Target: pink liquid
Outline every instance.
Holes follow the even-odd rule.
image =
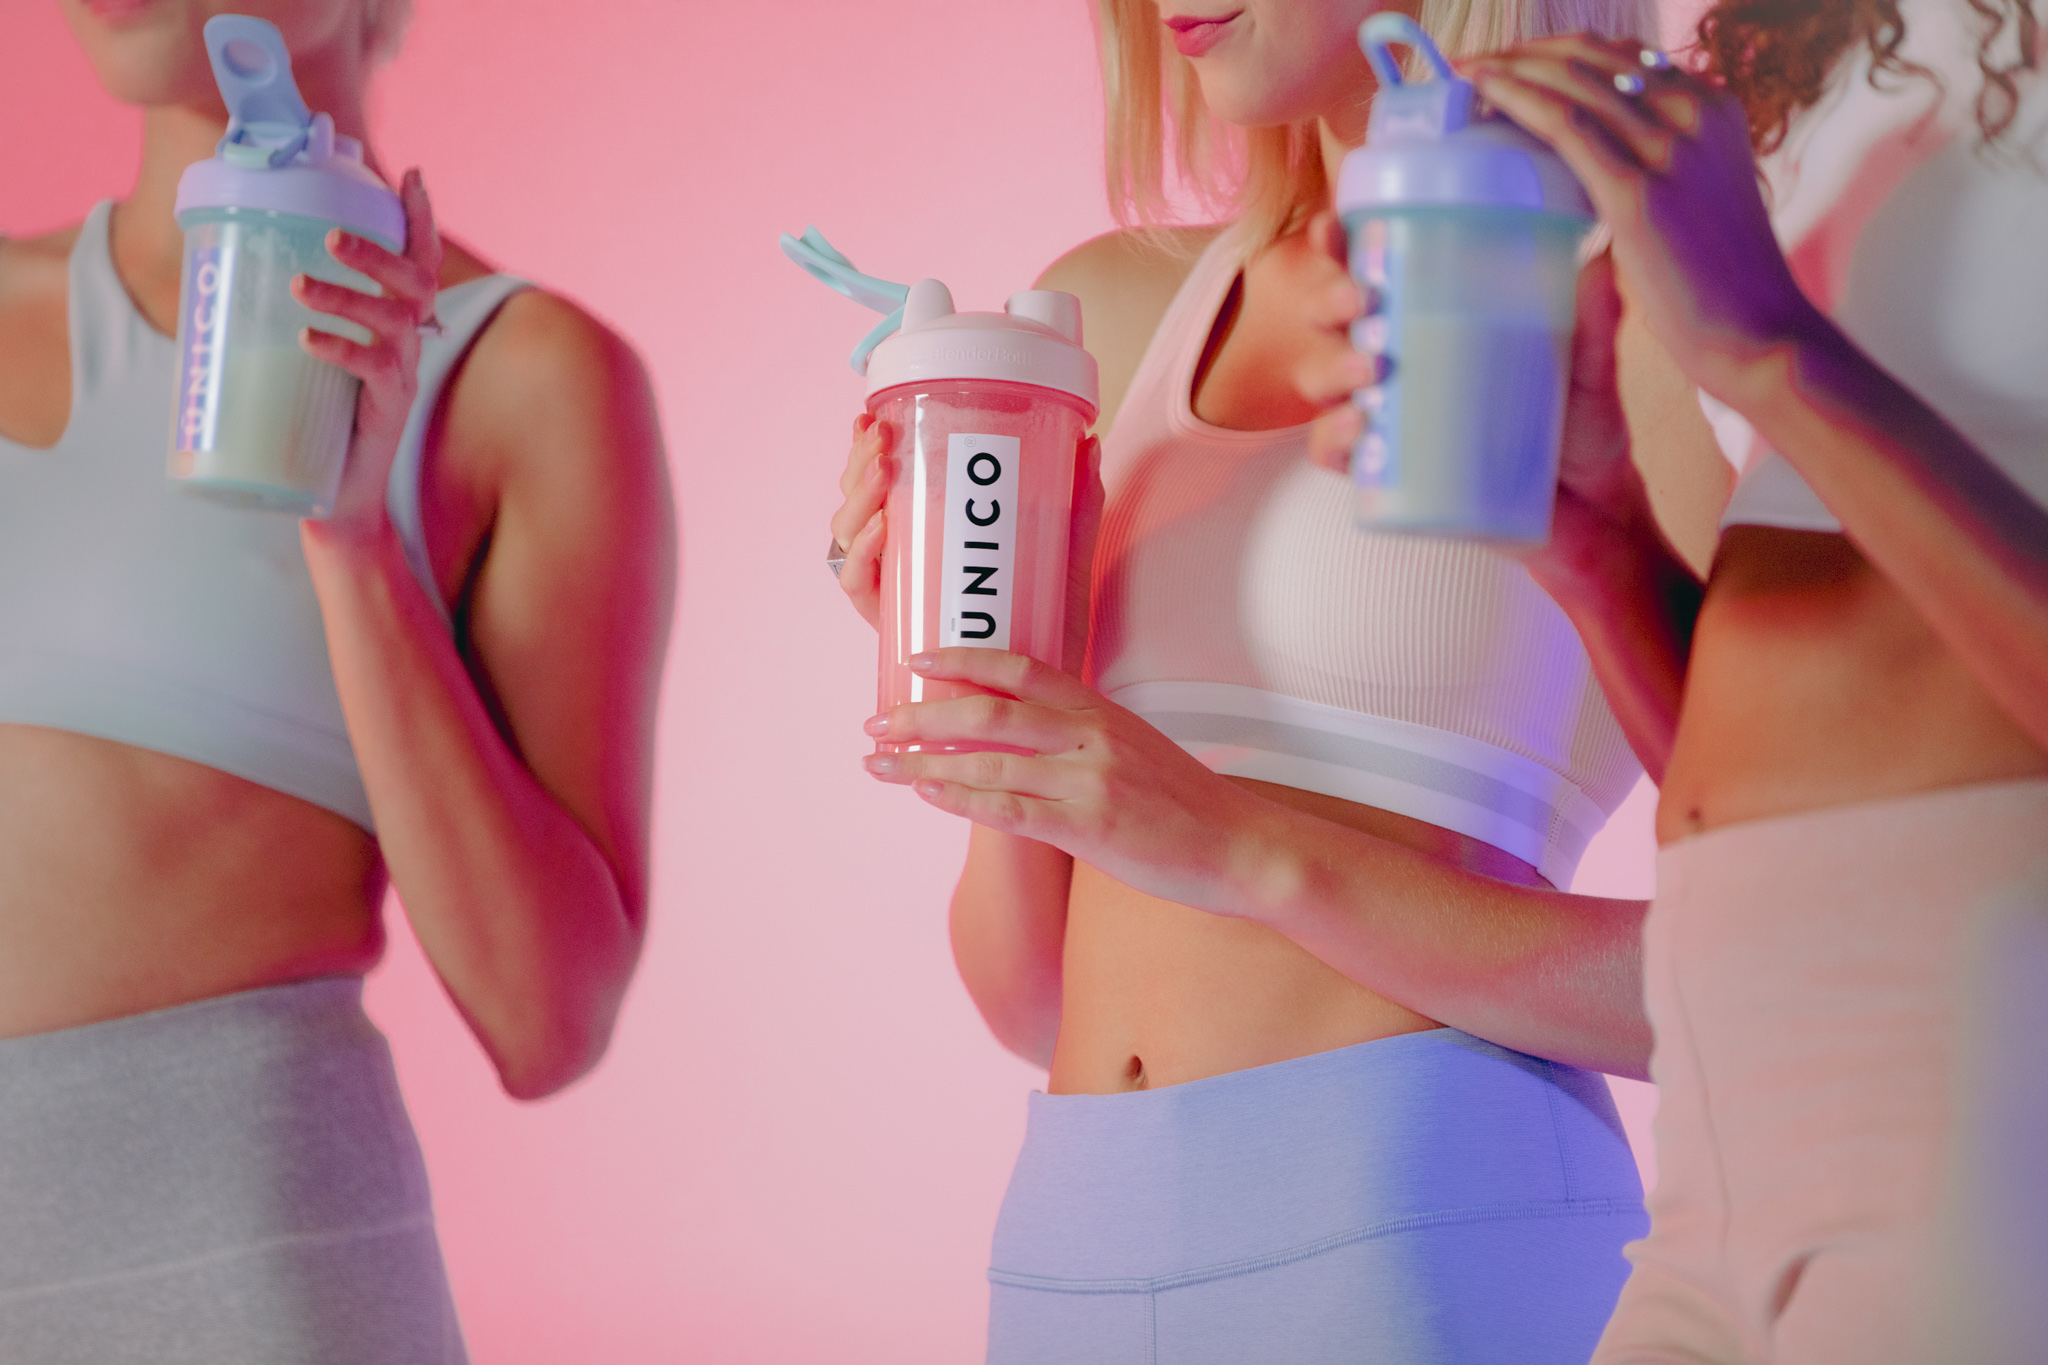
[[[1004,616],[1010,649],[1059,666],[1064,640],[1071,509],[1076,455],[1090,416],[1080,401],[1057,391],[1026,384],[980,380],[906,384],[872,396],[868,409],[894,429],[895,478],[886,503],[888,535],[882,562],[882,606],[878,708],[973,694],[975,686],[922,679],[907,669],[908,657],[943,647],[948,617],[961,607],[985,607]],[[1016,439],[1014,484],[998,484],[990,463],[975,463],[975,476],[990,478],[990,488],[948,488],[949,449],[956,434]],[[947,578],[949,503],[966,505],[973,522],[960,541],[962,509],[954,505],[954,559],[993,564],[1006,552],[1011,562],[1005,573],[961,572]],[[974,742],[878,743],[877,752],[920,750],[959,752],[1008,747]],[[963,585],[1002,595],[988,598],[959,596]],[[1010,507],[987,495],[1006,486],[1013,490]],[[960,545],[1003,546],[1005,550],[963,550]],[[1007,452],[998,441],[971,444]],[[978,631],[989,617],[978,617],[967,624]]]

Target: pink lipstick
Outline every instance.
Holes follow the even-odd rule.
[[[1191,58],[1199,57],[1210,51],[1228,35],[1234,22],[1244,11],[1238,10],[1216,17],[1180,16],[1167,18],[1163,21],[1173,31],[1175,48],[1183,56]]]

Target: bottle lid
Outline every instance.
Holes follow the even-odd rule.
[[[1003,312],[957,312],[947,286],[932,278],[908,287],[861,274],[812,227],[800,238],[782,234],[781,247],[799,265],[847,297],[889,315],[854,348],[851,366],[868,379],[868,395],[906,383],[985,380],[1031,384],[1067,393],[1083,401],[1092,416],[1100,410],[1097,362],[1083,347],[1080,300],[1062,291],[1032,290],[1010,295]]]
[[[403,250],[407,222],[398,196],[363,162],[360,142],[335,133],[330,115],[310,111],[294,82],[289,54],[275,25],[251,16],[224,14],[208,19],[203,33],[212,67],[231,121],[213,157],[190,165],[180,177],[175,206],[181,222],[188,211],[212,208],[272,210],[330,222],[396,250]]]
[[[1024,291],[1010,296],[1003,312],[955,312],[950,291],[937,279],[925,279],[910,287],[900,329],[876,347],[867,367],[868,394],[906,383],[958,380],[994,380],[1036,385],[1070,394],[1086,404],[1092,417],[1099,408],[1097,361],[1082,347],[1079,299],[1068,293],[1046,290]]]
[[[1393,11],[1371,15],[1360,27],[1359,42],[1379,81],[1365,144],[1346,155],[1340,169],[1335,203],[1341,215],[1374,208],[1489,207],[1534,210],[1590,222],[1595,217],[1587,194],[1564,162],[1547,144],[1501,117],[1472,118],[1473,86],[1455,73],[1428,35],[1411,17]],[[1406,45],[1421,54],[1431,71],[1427,79],[1406,80],[1388,48]]]

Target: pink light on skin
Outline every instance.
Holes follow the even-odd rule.
[[[1240,9],[1221,16],[1180,16],[1164,17],[1163,21],[1172,32],[1174,45],[1179,55],[1190,58],[1198,58],[1211,51],[1235,31],[1233,26],[1245,11]]]

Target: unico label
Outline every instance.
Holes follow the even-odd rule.
[[[1014,598],[1014,544],[1019,511],[1018,489],[1019,437],[952,433],[948,438],[940,611],[942,647],[962,645],[1009,649]]]
[[[233,261],[216,247],[191,250],[187,258],[180,302],[187,313],[181,321],[181,348],[173,442],[174,452],[211,451],[215,445],[225,353],[227,309]]]

